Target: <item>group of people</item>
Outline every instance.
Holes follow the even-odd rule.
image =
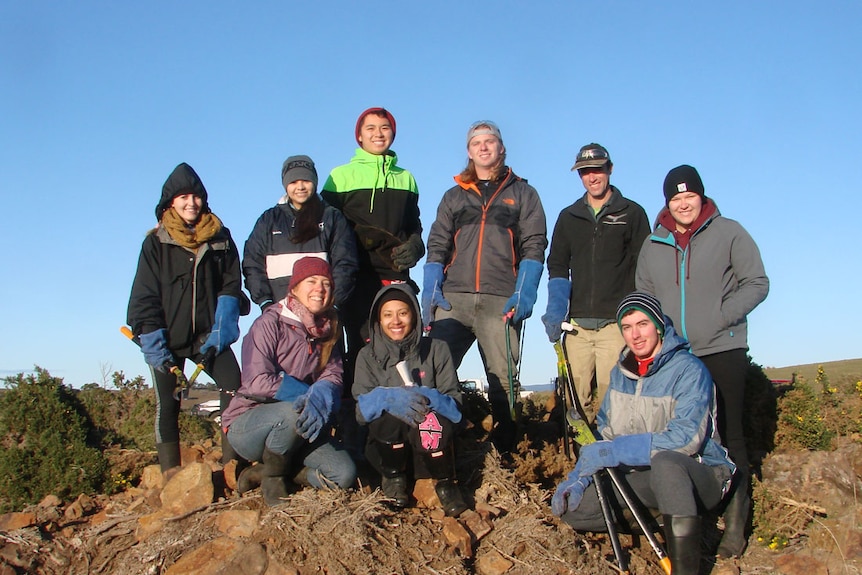
[[[209,208],[206,189],[192,167],[181,163],[166,180],[156,211],[157,225],[144,241],[126,318],[152,370],[157,393],[156,444],[163,471],[179,465],[178,397],[173,369],[188,359],[204,364],[221,391],[224,458],[238,460],[240,492],[260,486],[266,504],[276,505],[288,495],[288,481],[320,488],[346,488],[356,480],[356,462],[331,434],[343,399],[355,400],[355,421],[366,434],[363,456],[380,475],[383,492],[398,508],[409,504],[409,476],[435,478],[437,494],[447,515],[459,515],[466,507],[455,478],[453,439],[462,418],[457,368],[475,341],[486,370],[494,427],[490,439],[502,454],[514,449],[520,410],[518,371],[521,328],[533,312],[548,245],[545,214],[538,191],[508,166],[502,134],[495,122],[477,121],[466,132],[467,165],[441,200],[429,232],[421,292],[408,273],[425,254],[415,178],[396,163],[394,116],[385,108],[370,108],[358,116],[354,133],[358,148],[348,164],[334,168],[319,193],[316,165],[308,156],[290,156],[281,167],[283,196],[258,219],[244,247],[242,261],[228,230]],[[559,214],[550,242],[548,304],[542,320],[550,341],[558,342],[567,324],[565,344],[572,366],[577,397],[603,440],[582,449],[575,469],[556,491],[551,509],[576,528],[599,529],[591,477],[603,468],[622,466],[642,499],[665,513],[672,558],[683,568],[699,515],[731,492],[720,553],[738,556],[745,544],[744,527],[748,512],[748,463],[742,431],[742,400],[747,363],[746,315],[767,296],[768,282],[756,244],[738,223],[722,217],[693,166],[671,169],[664,183],[665,204],[652,231],[644,209],[609,183],[613,166],[607,149],[593,142],[581,148],[574,164],[586,193]],[[240,338],[238,319],[252,308],[240,285],[244,275],[247,292],[262,311],[242,341],[241,370],[229,346]]]

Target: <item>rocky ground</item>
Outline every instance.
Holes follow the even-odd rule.
[[[618,572],[609,540],[604,534],[577,534],[551,514],[548,502],[554,485],[574,464],[563,454],[552,400],[547,404],[529,404],[525,438],[513,460],[502,461],[488,442],[482,422],[459,437],[457,472],[472,509],[456,519],[443,517],[429,482],[417,484],[415,507],[398,512],[389,509],[369,473],[361,473],[360,488],[349,492],[322,492],[297,487],[288,502],[274,509],[264,506],[258,492],[236,495],[233,466],[221,467],[219,447],[210,441],[183,449],[183,470],[166,480],[154,464],[154,454],[129,451],[111,453],[116,469],[135,469],[140,481],[113,495],[82,496],[71,502],[50,497],[20,512],[0,516],[0,575],[19,573],[62,574],[109,573],[136,574],[449,574],[609,574]],[[862,570],[862,518],[857,500],[862,474],[862,447],[858,437],[846,437],[830,452],[777,451],[764,458],[761,483],[755,485],[756,517],[767,536],[752,536],[743,558],[716,563],[711,554],[720,536],[721,521],[711,520],[705,538],[701,574],[776,573],[807,575],[858,573]],[[643,536],[621,535],[633,574],[656,575],[663,573]]]

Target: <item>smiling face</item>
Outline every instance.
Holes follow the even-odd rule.
[[[369,113],[363,119],[362,125],[359,132],[358,140],[362,149],[371,154],[380,155],[386,153],[394,140],[394,136],[391,124],[386,116],[379,116],[373,113]]]
[[[702,198],[699,194],[692,192],[682,192],[673,196],[668,203],[668,208],[677,225],[677,230],[681,232],[689,229],[697,219],[701,212],[703,203]]]
[[[645,313],[638,310],[633,310],[624,316],[620,321],[620,326],[625,343],[634,354],[637,359],[642,360],[651,358],[658,352],[661,346],[661,338],[656,326]]]
[[[489,179],[491,173],[493,169],[497,164],[504,151],[503,143],[495,136],[491,134],[484,134],[475,136],[471,139],[468,145],[468,158],[473,161],[478,178],[484,180]]]
[[[286,190],[288,196],[291,204],[294,208],[299,209],[309,198],[314,192],[314,187],[313,182],[305,180],[297,180],[287,185]]]
[[[588,196],[588,200],[593,207],[601,207],[610,195],[609,179],[613,168],[607,165],[605,167],[583,168],[579,169],[578,172]]]
[[[331,307],[333,299],[333,291],[331,282],[326,276],[316,275],[312,275],[299,282],[290,292],[312,313],[316,315],[327,310]]]
[[[405,302],[393,299],[385,302],[381,305],[379,313],[379,320],[381,329],[385,335],[394,341],[401,341],[413,331],[414,323],[413,311],[410,305]]]
[[[203,205],[203,201],[201,197],[194,194],[177,195],[172,201],[171,206],[185,223],[191,225],[196,223],[199,217]]]

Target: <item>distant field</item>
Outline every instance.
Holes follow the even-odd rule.
[[[776,368],[772,367],[764,367],[764,371],[770,379],[791,379],[794,373],[805,378],[805,380],[811,382],[816,376],[819,367],[822,366],[825,372],[831,380],[836,380],[845,376],[862,379],[862,358],[858,359],[853,359],[829,362],[800,365]]]

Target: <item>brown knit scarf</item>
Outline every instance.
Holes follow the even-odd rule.
[[[161,223],[174,241],[184,247],[195,250],[216,235],[222,228],[222,221],[213,213],[202,214],[195,226],[189,226],[174,209],[170,208],[163,213]]]

